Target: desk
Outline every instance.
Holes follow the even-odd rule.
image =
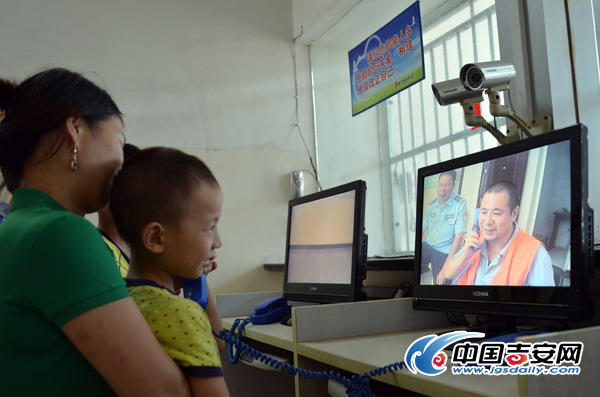
[[[289,374],[276,371],[269,371],[247,365],[241,361],[236,365],[229,364],[228,358],[227,347],[221,356],[225,378],[232,397],[253,396],[260,397],[271,396],[292,397],[296,396],[295,385],[295,377]],[[293,348],[292,327],[276,324],[260,325],[260,326],[248,324],[244,332],[244,342],[264,353],[274,355],[292,361],[293,357]],[[237,317],[226,317],[222,319],[224,328],[228,331]]]
[[[293,357],[293,363],[301,368],[318,371],[337,371],[348,375],[358,374],[402,360],[409,345],[421,336],[448,332],[457,328],[448,326],[445,318],[441,313],[413,311],[409,299],[392,300],[295,307],[292,312],[294,324],[290,327],[276,323],[262,326],[248,325],[245,332],[246,341],[265,352],[288,358]],[[549,341],[578,340],[585,343],[581,374],[577,376],[484,376],[452,375],[450,369],[440,375],[431,377],[420,374],[414,375],[407,369],[374,377],[373,388],[376,392],[377,382],[397,389],[387,395],[399,395],[403,390],[433,396],[533,396],[556,394],[550,391],[563,390],[572,396],[600,389],[600,382],[597,375],[599,367],[597,340],[600,336],[600,327],[530,337],[531,342],[536,339]],[[249,382],[261,386],[276,381],[285,386],[278,386],[276,394],[263,393],[260,386],[254,394],[246,387],[243,394],[232,393],[233,397],[238,395],[315,397],[328,396],[326,381],[304,379],[277,372],[254,369]],[[223,318],[224,327],[228,329],[236,318],[245,316]],[[229,386],[238,379],[236,374],[229,380],[226,372],[226,379]]]
[[[402,361],[406,350],[411,343],[422,336],[434,333],[443,333],[456,329],[442,328],[437,329],[410,331],[330,340],[298,344],[297,348],[299,357],[306,357],[354,373],[361,373],[396,362]],[[414,376],[409,370],[405,369],[400,372],[396,371],[372,378],[379,381],[407,390],[427,395],[438,396],[518,396],[517,378],[509,376],[456,376],[451,374],[449,370],[438,376],[430,377],[419,374]]]
[[[275,322],[274,324],[258,325],[249,324],[245,327],[244,334],[247,338],[279,348],[290,352],[294,352],[294,345],[292,331],[292,327],[283,325]],[[227,330],[229,330],[234,321],[238,318],[246,318],[244,317],[227,317],[222,319],[223,327]]]

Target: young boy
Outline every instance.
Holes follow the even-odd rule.
[[[104,241],[113,254],[117,265],[123,277],[126,277],[129,268],[130,258],[130,252],[129,248],[118,233],[110,206],[106,206],[98,211],[98,229],[101,234]],[[126,142],[123,148],[124,160],[125,162],[134,154],[140,150],[137,146],[127,143]]]
[[[132,296],[161,345],[178,364],[189,380],[194,396],[229,396],[223,376],[218,348],[211,330],[211,325],[217,331],[222,328],[214,297],[210,299],[206,310],[192,300],[182,298],[177,294],[181,288],[181,278],[195,279],[215,268],[216,251],[221,245],[217,225],[221,213],[223,198],[219,185],[209,168],[199,159],[175,149],[156,147],[140,151],[127,162],[115,180],[112,190],[110,203],[118,231],[131,249],[131,263],[126,281]]]

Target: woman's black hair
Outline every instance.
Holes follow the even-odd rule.
[[[38,73],[18,84],[12,81],[0,79],[0,111],[4,116],[0,123],[0,167],[9,192],[17,188],[23,175],[24,164],[34,153],[42,137],[58,128],[69,117],[82,117],[92,128],[116,115],[122,120],[122,114],[108,93],[78,73],[62,68],[51,68]]]

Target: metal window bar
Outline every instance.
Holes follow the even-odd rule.
[[[393,200],[401,200],[405,202],[392,205],[393,211],[401,211],[392,218],[405,224],[395,225],[394,230],[397,235],[392,239],[396,246],[387,248],[389,253],[396,254],[412,251],[411,241],[414,240],[414,232],[415,228],[413,214],[416,210],[415,203],[411,203],[408,183],[411,176],[416,180],[416,172],[420,167],[430,164],[428,151],[435,149],[438,159],[442,159],[441,147],[447,144],[452,158],[456,155],[454,143],[461,141],[464,146],[464,153],[469,154],[468,138],[479,132],[480,147],[476,150],[485,149],[487,145],[483,135],[485,131],[474,132],[469,128],[456,132],[452,130],[452,112],[447,108],[442,108],[433,103],[433,123],[437,140],[433,142],[428,142],[426,130],[426,111],[431,109],[432,104],[426,105],[425,88],[423,83],[408,89],[405,102],[398,96],[396,101],[390,101],[392,106],[398,106],[398,113],[402,118],[402,106],[408,107],[410,118],[408,124],[410,130],[405,132],[401,120],[398,126],[388,127],[389,133],[396,133],[400,134],[399,144],[401,153],[391,153],[391,147],[381,153],[388,153],[390,157],[384,161],[392,172],[391,184],[403,184],[391,190],[402,194],[402,198],[397,194],[393,194]],[[456,38],[459,50],[458,58],[461,65],[464,61],[464,56],[462,50],[463,44],[460,33],[467,28],[471,29],[474,59],[478,61],[476,23],[486,19],[490,27],[494,26],[493,21],[496,12],[495,4],[475,15],[473,0],[469,0],[470,20],[446,32],[426,45],[424,50],[430,65],[434,65],[435,59],[433,48],[437,45],[442,44],[446,76],[448,73],[448,67],[445,61],[448,54],[447,43],[450,38]],[[450,134],[440,139],[441,110],[448,112],[448,118]],[[490,28],[488,44],[491,49],[492,60],[496,58],[493,33]],[[415,131],[415,117],[421,116],[422,131]],[[414,89],[419,89],[420,95],[419,104],[415,104],[413,98]],[[430,67],[429,73],[433,81],[437,81],[434,68]],[[421,133],[422,144],[417,146],[416,133]],[[425,164],[418,164],[416,158],[420,156],[425,160]],[[405,138],[412,140],[411,148],[407,150],[407,143]],[[445,21],[441,18],[435,22],[441,24]],[[412,163],[411,171],[407,166],[407,162]],[[420,107],[417,115],[415,112],[415,106]]]

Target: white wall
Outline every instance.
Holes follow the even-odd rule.
[[[349,12],[362,0],[292,0],[293,28],[293,34],[297,39],[297,43],[309,45],[322,36],[328,29]]]
[[[224,193],[224,205],[219,227],[219,232],[224,245],[218,252],[218,270],[211,274],[211,287],[218,291],[231,292],[250,292],[262,290],[282,290],[283,272],[267,272],[263,270],[262,263],[283,263],[285,259],[285,251],[288,202],[290,193],[288,175],[284,170],[302,168],[306,162],[306,155],[302,153],[283,152],[272,144],[257,148],[248,149],[216,150],[196,149],[186,151],[203,159],[209,164],[220,184]],[[231,162],[235,159],[235,167]]]
[[[320,175],[323,188],[328,188],[359,179],[366,180],[367,186],[365,216],[365,229],[369,237],[368,256],[385,254],[383,233],[384,223],[382,217],[382,181],[379,148],[377,109],[373,108],[355,117],[351,115],[349,76],[347,61],[347,50],[313,45],[311,49],[312,69],[319,72],[313,74],[314,105],[317,111],[316,118],[317,143],[320,159]]]
[[[125,114],[127,140],[141,147],[156,145],[174,146],[201,156],[215,172],[224,190],[225,208],[221,228],[224,244],[220,254],[220,268],[212,277],[215,292],[230,292],[281,289],[282,275],[263,272],[262,264],[266,262],[283,262],[290,170],[310,168],[304,146],[295,127],[296,116],[294,60],[298,71],[299,119],[309,149],[314,152],[309,63],[305,46],[296,46],[296,61],[292,44],[292,0],[225,0],[219,1],[95,0],[0,0],[0,76],[21,79],[47,66],[63,66],[83,72],[110,92]],[[314,191],[314,183],[307,177],[307,192]]]
[[[380,151],[378,113],[377,105],[352,118],[351,108],[348,51],[354,47],[413,3],[413,0],[371,0],[367,1],[339,0],[318,1],[314,0],[293,0],[294,31],[296,35],[303,34],[298,39],[311,45],[311,64],[313,72],[313,91],[319,165],[321,184],[326,188],[359,179],[367,181],[367,192],[365,228],[369,238],[368,254],[384,256],[388,254],[386,250],[386,219],[382,207],[389,204],[382,172]],[[430,10],[441,2],[437,0],[422,3],[421,7]],[[317,32],[323,33],[316,37]]]

